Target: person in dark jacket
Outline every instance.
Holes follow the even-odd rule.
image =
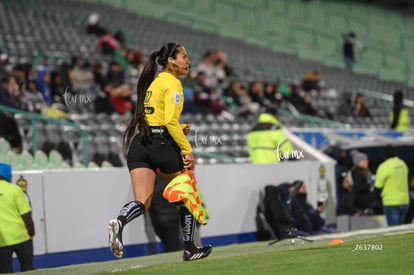
[[[12,147],[16,152],[20,152],[22,149],[22,137],[19,131],[17,123],[12,113],[0,111],[0,136],[4,137],[8,141]],[[6,76],[0,80],[0,105],[3,105],[7,107],[13,108],[17,108],[16,104],[13,100],[11,96],[8,88],[9,80]]]
[[[322,205],[318,206],[318,208],[314,208],[307,200],[307,192],[305,184],[298,180],[292,183],[293,190],[297,184],[302,184],[298,191],[298,194],[296,195],[291,194],[292,198],[291,212],[296,224],[296,228],[301,231],[310,234],[318,234],[322,229],[325,224],[325,220],[321,216],[324,210],[324,206]]]
[[[359,48],[360,49],[365,50],[366,48],[361,42],[356,39],[356,35],[354,32],[350,32],[346,34],[342,34],[343,40],[343,56],[345,64],[346,69],[351,72],[353,71],[353,67],[356,61],[355,54],[355,48]]]
[[[263,200],[264,210],[264,214],[268,223],[278,239],[282,239],[287,237],[291,226],[294,226],[294,221],[291,216],[288,207],[287,202],[289,199],[289,183],[283,183],[278,186],[270,185],[265,186],[265,196]]]
[[[362,214],[362,213],[359,209],[354,206],[354,200],[355,202],[354,194],[352,191],[352,187],[350,183],[349,177],[349,173],[345,172],[342,172],[338,178],[339,188],[338,209],[337,214],[340,215],[353,215],[358,216]]]
[[[350,154],[354,165],[351,170],[352,180],[352,188],[353,196],[355,200],[354,206],[362,211],[366,214],[381,214],[382,206],[378,205],[379,201],[375,198],[377,197],[375,192],[372,172],[369,169],[369,163],[368,156],[364,153],[352,150]]]

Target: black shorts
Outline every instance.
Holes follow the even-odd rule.
[[[151,143],[142,144],[142,139],[138,134],[132,139],[127,156],[127,163],[129,171],[133,170],[133,169],[142,167],[149,168],[156,171],[158,167],[162,173],[173,173],[181,171],[184,167],[181,151],[179,147],[165,129],[165,133],[152,133]]]

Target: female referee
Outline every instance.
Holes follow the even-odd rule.
[[[109,247],[114,256],[119,258],[123,256],[122,231],[126,224],[149,209],[154,188],[156,170],[159,169],[166,182],[170,182],[186,170],[194,170],[195,163],[191,145],[185,135],[190,131],[190,125],[179,125],[179,117],[183,108],[184,99],[182,86],[178,77],[189,73],[190,61],[185,48],[181,44],[169,43],[162,46],[160,50],[152,52],[149,59],[142,72],[137,84],[137,104],[135,113],[125,131],[124,136],[124,145],[127,150],[127,162],[132,184],[134,200],[124,205],[120,211],[117,219],[109,220]],[[196,223],[192,214],[184,205],[180,205],[180,214],[184,245],[183,261],[188,261],[200,259],[208,256],[212,250],[212,246],[195,247],[193,240]],[[158,65],[162,66],[162,71],[157,75]]]

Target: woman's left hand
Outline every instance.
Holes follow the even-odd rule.
[[[185,136],[186,135],[190,132],[191,124],[186,124],[187,125],[183,128],[183,132]]]

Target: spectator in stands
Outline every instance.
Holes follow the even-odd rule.
[[[90,89],[93,84],[94,77],[92,71],[92,69],[88,61],[85,61],[80,58],[76,56],[72,56],[72,61],[70,75],[70,81],[71,81],[74,92],[86,91]]]
[[[94,84],[100,86],[106,79],[103,70],[102,64],[98,62],[97,62],[92,65],[92,71],[94,79]]]
[[[9,142],[11,146],[14,151],[19,152],[22,150],[22,138],[19,131],[18,126],[14,118],[13,113],[5,112],[0,110],[0,136],[2,136]],[[9,78],[5,77],[0,80],[0,105],[4,105],[4,106],[12,108],[17,108],[17,107],[10,94],[9,90]]]
[[[277,109],[269,107],[267,107],[264,113],[260,114],[257,124],[251,129],[247,135],[247,143],[249,150],[250,161],[254,164],[274,163],[278,163],[283,160],[289,159],[293,151],[293,146],[287,138],[282,129],[282,126],[276,117],[277,113]]]
[[[352,192],[352,186],[351,186],[349,177],[352,176],[347,172],[342,172],[339,177],[338,180],[339,185],[338,200],[338,209],[337,214],[340,215],[350,215],[357,216],[362,215],[362,211],[361,211],[353,205],[355,200],[354,197],[354,192]]]
[[[314,91],[317,93],[319,93],[321,88],[320,84],[321,82],[321,77],[320,73],[316,70],[308,72],[306,72],[303,77],[302,86],[303,91],[308,92]]]
[[[302,103],[303,105],[303,97],[302,93],[303,93],[301,89],[300,84],[297,80],[290,82],[288,86],[289,95],[287,96],[289,101],[295,108],[299,110],[301,106]]]
[[[409,192],[408,183],[409,171],[405,162],[398,157],[393,146],[387,145],[384,149],[384,161],[378,166],[376,174],[375,185],[377,192],[381,195],[384,212],[388,226],[399,225],[404,223],[409,207]]]
[[[103,55],[114,55],[116,48],[117,50],[120,46],[118,41],[114,38],[112,33],[110,32],[108,32],[108,33],[104,35],[99,39],[97,47]]]
[[[301,102],[297,102],[299,103],[294,107],[297,107],[298,111],[303,114],[311,116],[319,116],[318,112],[314,106],[313,106],[311,101],[311,97],[309,94],[305,94],[303,97]],[[324,116],[322,115],[320,115],[320,116]]]
[[[409,200],[410,198],[409,208],[405,218],[405,223],[408,224],[412,223],[414,218],[414,176],[411,176],[409,182]]]
[[[119,44],[121,48],[125,48],[126,38],[124,34],[121,30],[117,30],[119,31],[115,32],[114,37]]]
[[[8,61],[8,55],[6,53],[2,52],[0,52],[0,79],[4,79],[3,78],[8,76],[7,66],[9,62]]]
[[[354,206],[362,211],[366,214],[380,214],[381,210],[381,206],[378,203],[376,195],[374,191],[373,175],[369,169],[369,165],[368,156],[364,153],[353,150],[350,152],[352,160],[354,166],[351,170],[352,186],[353,197],[355,201]]]
[[[291,210],[292,216],[295,221],[296,228],[301,231],[310,234],[319,234],[323,229],[324,224],[325,226],[325,221],[321,215],[324,211],[324,205],[319,205],[315,209],[307,200],[307,191],[305,183],[299,180],[293,182],[290,188],[291,196],[293,191],[297,184],[302,184],[298,191],[297,195],[292,198],[291,206]]]
[[[355,116],[361,118],[371,118],[371,115],[368,109],[365,104],[365,96],[362,94],[358,93],[355,98],[353,105],[353,111]]]
[[[116,87],[118,87],[124,84],[125,84],[125,72],[123,71],[118,63],[114,61],[113,61],[109,63],[109,68],[107,74],[107,79]]]
[[[100,18],[99,14],[95,13],[91,13],[88,17],[88,22],[86,32],[89,34],[97,35],[98,36],[102,36],[106,34],[107,32],[107,30],[103,27],[100,24]]]
[[[409,130],[410,126],[410,113],[408,108],[404,106],[403,102],[403,98],[404,96],[402,91],[400,90],[396,90],[393,95],[393,107],[390,113],[390,121],[391,123],[390,128],[397,131],[405,131]]]
[[[23,90],[25,89],[24,85],[25,86],[27,78],[27,74],[25,68],[22,64],[16,64],[13,68],[12,75],[14,76],[19,87],[19,90]]]
[[[339,105],[336,111],[336,116],[351,117],[355,116],[354,115],[353,109],[352,106],[352,94],[349,92],[344,91],[341,96],[342,97]]]
[[[48,104],[41,93],[37,89],[37,87],[36,80],[30,78],[27,82],[27,87],[24,93],[26,98],[27,106],[29,112],[37,113],[41,113],[42,106],[43,107],[48,105]]]
[[[73,90],[73,85],[70,78],[71,72],[73,70],[73,66],[72,65],[65,62],[59,66],[59,73],[61,77],[62,86],[70,90]]]
[[[13,102],[14,102],[15,106],[15,108],[23,110],[27,110],[27,104],[26,99],[24,95],[24,91],[20,90],[17,82],[15,78],[16,77],[11,76],[9,77],[8,78],[8,90]]]
[[[152,198],[151,207],[149,208],[149,212],[151,219],[152,224],[157,235],[161,240],[164,247],[164,252],[178,251],[182,249],[181,232],[180,225],[179,210],[178,205],[172,204],[165,200],[162,195],[163,191],[167,185],[165,181],[159,173],[158,173],[155,180],[154,192]]]
[[[132,65],[132,67],[136,69],[140,72],[141,71],[143,66],[144,66],[143,54],[142,51],[138,50],[130,50],[128,53],[127,59],[130,65]]]
[[[350,32],[346,34],[342,34],[343,40],[343,55],[345,66],[346,69],[351,72],[353,71],[353,67],[356,61],[355,54],[355,48],[360,48],[358,49],[366,50],[366,48],[361,42],[356,39],[356,35],[354,32]]]
[[[60,73],[57,71],[52,71],[51,74],[51,79],[50,88],[53,99],[53,102],[63,104],[65,104],[65,100],[64,97],[66,89],[67,88],[62,85],[62,79]]]
[[[223,91],[222,96],[224,99],[224,103],[225,101],[228,110],[234,113],[235,113],[236,107],[241,106],[241,102],[237,91],[238,90],[240,89],[240,85],[238,81],[234,80],[231,80],[228,85]]]
[[[259,80],[255,80],[251,82],[249,88],[249,95],[252,101],[258,104],[263,107],[265,106],[264,99],[263,82]]]
[[[37,89],[42,95],[47,105],[51,105],[53,103],[53,99],[50,88],[50,80],[51,82],[50,74],[49,70],[45,67],[40,67],[37,73]]]
[[[195,69],[196,73],[204,72],[206,77],[205,80],[205,85],[211,88],[219,90],[223,88],[222,85],[223,85],[227,75],[226,72],[226,64],[225,57],[224,53],[216,50],[207,51],[203,56],[200,62]]]
[[[96,98],[95,99],[94,103],[95,113],[105,113],[109,115],[110,115],[116,112],[115,108],[110,98],[115,89],[111,83],[105,79],[101,83],[100,88],[102,89],[98,93]]]
[[[225,107],[225,103],[221,99],[218,94],[217,90],[210,87],[206,84],[207,79],[207,75],[203,70],[197,74],[196,79],[196,85],[194,89],[195,102],[198,106],[200,111],[205,114],[211,113],[217,115],[221,114]]]
[[[0,273],[13,273],[13,253],[16,253],[18,259],[20,264],[21,271],[29,271],[34,269],[33,264],[33,243],[32,239],[35,234],[35,229],[32,217],[32,210],[22,190],[17,186],[11,183],[11,166],[8,164],[0,163],[0,192],[1,196],[0,203],[0,237]]]
[[[278,107],[280,107],[282,102],[282,97],[278,89],[279,85],[278,83],[274,84],[270,82],[265,82],[264,85],[264,104],[268,105],[272,105]]]
[[[237,89],[236,92],[238,92],[239,97],[240,101],[241,104],[236,113],[236,116],[243,116],[253,114],[258,114],[260,109],[260,105],[259,104],[252,101],[248,93],[248,90],[246,86],[242,85],[240,85],[240,89]]]

